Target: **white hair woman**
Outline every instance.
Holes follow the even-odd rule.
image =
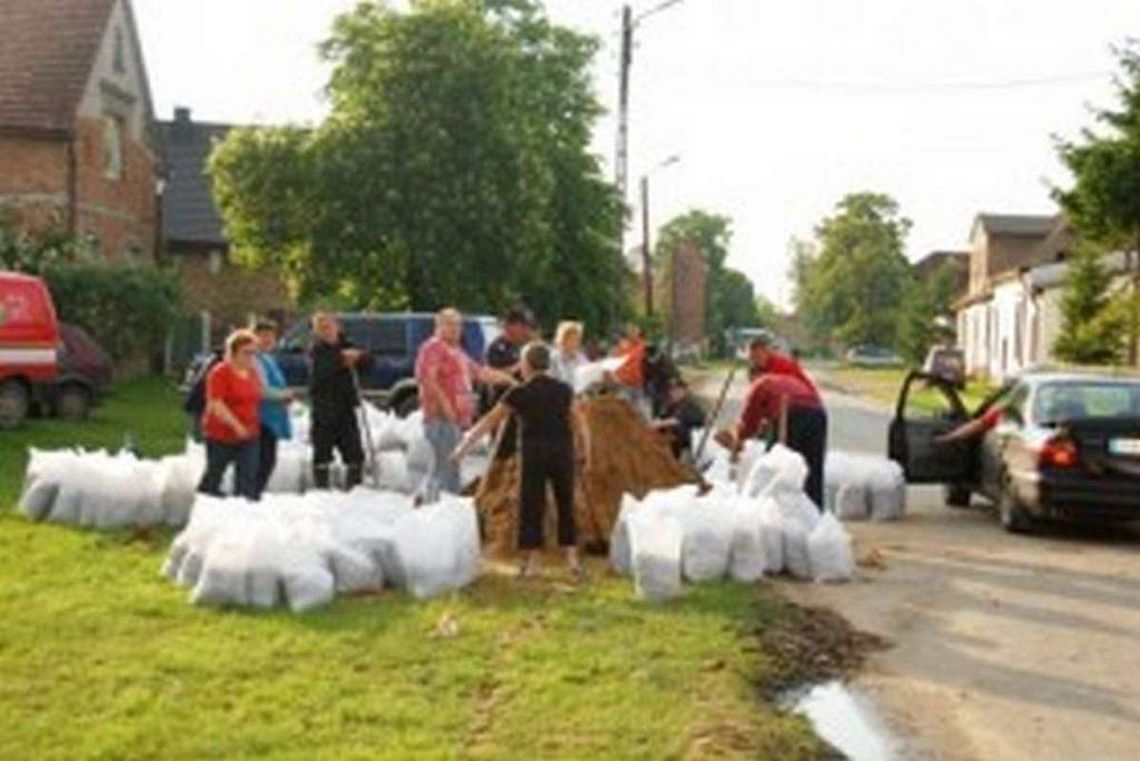
[[[555,335],[554,348],[551,358],[550,375],[574,388],[577,369],[589,361],[581,349],[584,333],[584,327],[581,322],[571,321],[564,321],[559,324]]]

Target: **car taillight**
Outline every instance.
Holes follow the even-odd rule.
[[[1059,435],[1051,438],[1045,442],[1039,454],[1039,463],[1043,466],[1064,469],[1075,467],[1080,459],[1074,442],[1065,436]]]

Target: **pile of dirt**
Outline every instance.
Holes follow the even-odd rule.
[[[640,498],[653,489],[666,488],[699,481],[699,477],[693,470],[677,462],[665,440],[649,426],[629,403],[615,397],[597,397],[581,402],[592,446],[592,462],[589,470],[575,479],[575,512],[580,544],[595,551],[604,548],[615,523],[623,494],[628,493]],[[520,472],[517,456],[492,461],[475,494],[488,549],[492,554],[512,553],[517,546]],[[548,546],[556,544],[555,515],[552,497],[548,497],[545,535]]]

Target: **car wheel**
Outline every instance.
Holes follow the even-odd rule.
[[[18,381],[11,380],[0,385],[0,428],[11,429],[20,426],[28,415],[30,406],[30,396],[27,386]]]
[[[1007,483],[1003,484],[998,502],[998,511],[1001,524],[1006,531],[1012,533],[1031,533],[1034,527],[1034,520],[1020,503],[1011,484]]]
[[[62,419],[72,421],[85,421],[89,415],[91,404],[90,395],[86,389],[76,385],[69,385],[64,387],[58,392],[55,403],[55,414]]]
[[[972,493],[969,487],[961,484],[948,484],[943,487],[944,499],[945,504],[950,507],[962,508],[966,508],[970,506]]]
[[[406,418],[418,410],[420,406],[418,396],[414,394],[409,394],[398,401],[395,406],[396,415],[400,418]]]

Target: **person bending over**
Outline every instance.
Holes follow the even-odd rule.
[[[573,389],[550,375],[551,351],[541,342],[532,342],[523,350],[521,365],[524,383],[511,389],[495,407],[466,434],[453,454],[453,459],[458,460],[482,437],[494,429],[511,414],[518,420],[521,430],[521,458],[522,474],[520,488],[519,545],[525,556],[520,571],[520,579],[536,574],[539,554],[544,544],[543,523],[546,502],[547,484],[551,485],[557,508],[558,542],[566,554],[566,561],[576,581],[584,580],[584,572],[578,555],[574,507],[574,483],[576,466],[584,470],[589,467],[590,447],[579,411],[575,408]]]

